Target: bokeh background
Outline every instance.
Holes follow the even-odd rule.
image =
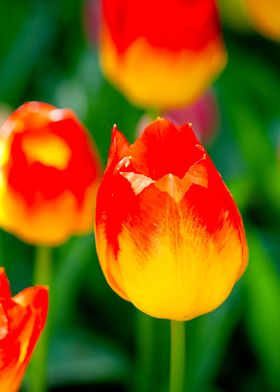
[[[212,87],[218,110],[214,134],[208,138],[207,149],[234,196],[243,216],[248,238],[250,257],[248,270],[226,303],[213,313],[197,318],[187,324],[187,382],[189,391],[203,392],[234,391],[245,392],[280,391],[280,67],[280,43],[260,34],[247,18],[241,1],[221,0],[219,4],[223,31],[229,62]],[[12,111],[25,101],[34,100],[47,102],[62,108],[68,107],[73,109],[92,134],[105,166],[112,126],[115,122],[131,142],[135,139],[137,126],[143,114],[142,110],[134,107],[103,78],[99,65],[97,37],[98,25],[98,0],[21,0],[5,1],[0,1],[0,123]],[[142,376],[137,373],[140,351],[144,361],[150,361],[153,367],[152,382],[154,391],[167,391],[169,356],[169,323],[162,320],[153,320],[155,340],[152,356],[145,357],[145,346],[149,344],[149,335],[139,331],[139,314],[133,306],[119,298],[108,286],[100,270],[95,251],[93,235],[81,238],[73,238],[64,245],[54,249],[54,284],[52,293],[55,315],[48,365],[50,391],[127,391],[141,387]],[[1,232],[0,256],[1,264],[5,266],[14,293],[32,284],[34,248],[5,232]],[[26,379],[21,390],[28,391]]]

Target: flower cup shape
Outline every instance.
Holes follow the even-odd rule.
[[[277,0],[268,0],[264,1],[248,0],[243,0],[246,7],[245,7],[249,18],[252,24],[256,30],[265,36],[272,39],[279,41],[280,39],[280,2]]]
[[[94,145],[85,129],[71,110],[62,110],[48,104],[36,102],[30,102],[23,105],[10,115],[0,130],[0,225],[4,228],[26,241],[34,244],[51,245],[56,245],[66,240],[70,235],[90,232],[93,226],[92,214],[94,214],[95,198],[100,176],[100,161]]]
[[[142,311],[154,317],[178,320],[187,320],[211,311],[223,303],[246,268],[248,255],[246,239],[241,217],[234,201],[217,170],[204,149],[195,136],[189,124],[177,127],[167,120],[159,118],[147,126],[134,144],[130,145],[115,126],[113,130],[112,142],[106,169],[97,194],[96,217],[96,243],[99,260],[104,274],[110,286],[123,298],[131,302]]]
[[[102,0],[102,16],[100,40],[100,53],[101,65],[106,76],[136,105],[163,110],[184,106],[194,101],[199,97],[225,65],[226,56],[221,36],[217,10],[215,0],[156,0],[152,1],[148,0]]]
[[[15,392],[19,390],[21,382],[37,341],[44,327],[46,320],[48,308],[48,289],[43,286],[35,286],[24,290],[13,297],[11,295],[9,283],[3,268],[1,266],[0,271],[0,371],[0,388],[1,392]]]

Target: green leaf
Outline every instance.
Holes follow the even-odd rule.
[[[245,276],[247,305],[246,318],[249,338],[254,346],[260,362],[261,363],[272,386],[278,391],[280,383],[280,336],[279,332],[280,318],[280,282],[278,272],[269,256],[266,252],[264,247],[257,232],[251,229],[248,233],[248,239],[250,254],[250,261],[248,269]]]
[[[93,235],[85,236],[73,238],[60,249],[59,248],[58,260],[58,265],[55,276],[55,283],[52,294],[54,311],[53,312],[54,321],[59,324],[64,319],[69,317],[78,292],[82,283],[82,279],[86,266],[91,260],[94,254],[94,244]]]
[[[39,57],[43,55],[54,35],[55,27],[54,18],[50,15],[50,10],[41,3],[30,13],[30,14],[19,33],[2,62],[0,69],[0,101],[9,101],[10,103],[17,102],[19,96],[22,92],[31,75],[32,70]]]
[[[128,358],[120,348],[101,336],[93,334],[86,330],[72,327],[66,329],[55,335],[50,349],[48,365],[48,376],[50,386],[93,383],[100,382],[125,382],[130,373],[130,364]]]

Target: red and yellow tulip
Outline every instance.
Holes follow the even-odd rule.
[[[142,311],[154,317],[178,320],[187,320],[211,311],[218,307],[227,298],[236,282],[245,271],[248,256],[246,239],[241,217],[234,201],[217,170],[203,147],[196,138],[190,125],[176,126],[166,120],[159,118],[148,126],[134,144],[130,145],[115,126],[106,170],[97,195],[96,218],[96,245],[101,267],[110,286],[122,297],[131,302]]]
[[[25,289],[12,298],[9,283],[3,268],[0,268],[0,369],[0,388],[1,392],[17,392],[19,388],[26,369],[37,341],[44,327],[46,320],[48,308],[48,291],[46,287],[42,286],[37,286]]]
[[[93,226],[92,217],[95,205],[95,197],[100,175],[100,161],[96,150],[85,129],[71,110],[62,110],[48,104],[36,102],[30,102],[23,105],[8,117],[0,130],[0,225],[30,243],[50,245],[55,245],[64,241],[71,235],[89,232]]]
[[[215,0],[173,0],[157,0],[153,1],[145,0],[102,0],[102,22],[100,51],[102,67],[106,76],[133,102],[139,106],[150,107],[162,110],[183,106],[194,101],[199,97],[225,65],[226,56],[220,33],[220,29]]]

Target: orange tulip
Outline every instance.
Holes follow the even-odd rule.
[[[9,283],[3,268],[0,268],[0,311],[1,315],[0,320],[0,388],[1,392],[15,392],[19,390],[21,382],[37,341],[44,327],[46,321],[48,306],[48,288],[41,286],[37,286],[25,289],[12,298]]]
[[[102,0],[103,10],[100,51],[101,57],[101,63],[105,74],[131,101],[140,106],[167,109],[183,106],[196,100],[208,86],[212,80],[225,65],[226,55],[220,33],[220,29],[215,0],[171,0],[137,0],[133,1],[123,0]]]
[[[280,41],[280,4],[279,0],[267,0],[263,1],[255,0],[243,0],[249,17],[254,27],[262,34],[268,37]]]
[[[30,243],[50,245],[56,245],[66,240],[71,234],[80,234],[89,232],[93,226],[92,218],[95,202],[95,198],[100,172],[99,158],[92,142],[85,129],[72,111],[59,109],[44,103],[30,102],[23,105],[10,115],[0,130],[0,225]]]
[[[211,311],[218,307],[227,298],[236,282],[243,273],[247,264],[247,246],[242,220],[235,203],[211,160],[188,124],[177,127],[170,122],[159,118],[148,126],[134,144],[130,145],[115,126],[107,167],[97,194],[96,219],[96,245],[101,267],[110,286],[122,297],[131,302],[142,311],[154,317],[178,320],[187,320]]]

